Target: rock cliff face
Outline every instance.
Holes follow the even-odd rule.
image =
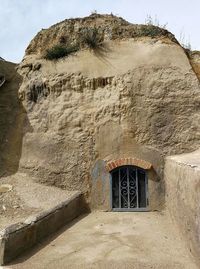
[[[21,81],[21,77],[17,73],[15,69],[16,65],[5,61],[0,61],[0,176],[4,174],[10,174],[15,173],[18,169],[19,161],[21,154],[22,138],[23,126],[23,117],[25,116],[22,105],[18,98],[18,92],[20,85]]]
[[[200,52],[198,51],[189,51],[188,54],[189,59],[192,67],[198,78],[200,81]]]
[[[75,19],[68,19],[59,23],[54,25],[47,29],[42,29],[31,42],[26,51],[26,55],[34,54],[41,55],[45,53],[46,49],[50,48],[54,45],[61,44],[77,44],[77,42],[81,42],[81,37],[84,31],[93,28],[97,28],[99,37],[101,41],[119,40],[123,39],[136,38],[140,38],[146,36],[161,38],[163,40],[171,41],[177,43],[178,43],[173,34],[164,29],[151,25],[142,25],[132,24],[126,21],[122,18],[111,15],[92,14],[88,17]],[[80,44],[83,46],[85,44]]]
[[[99,160],[109,161],[123,157],[134,157],[143,159],[152,163],[157,177],[162,179],[163,156],[193,151],[199,147],[200,135],[200,91],[198,78],[194,72],[186,54],[170,33],[164,30],[157,31],[153,36],[144,31],[144,26],[132,25],[119,18],[112,16],[94,15],[83,19],[67,20],[40,32],[32,41],[27,49],[25,57],[18,69],[19,73],[23,76],[23,82],[20,89],[19,94],[26,112],[27,121],[25,126],[20,165],[20,169],[37,177],[38,181],[54,185],[71,190],[78,189],[86,192],[91,190],[91,171],[95,163]],[[59,42],[62,36],[69,40],[72,44],[83,27],[99,27],[102,35],[103,47],[96,50],[82,49],[70,56],[57,61],[49,61],[42,58],[46,49]]]

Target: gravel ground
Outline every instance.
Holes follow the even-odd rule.
[[[34,182],[34,178],[31,178],[25,174],[21,173],[18,173],[12,176],[1,178],[0,191],[0,229],[4,228],[8,225],[25,220],[29,216],[42,211],[47,210],[64,201],[73,195],[76,192],[71,192],[67,191],[54,187],[42,185]],[[10,191],[1,193],[1,186],[4,184],[9,184],[12,188]]]

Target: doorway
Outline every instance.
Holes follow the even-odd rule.
[[[112,207],[113,211],[147,211],[148,201],[147,193],[148,185],[147,174],[145,170],[134,166],[126,165],[128,166],[122,166],[115,169],[111,171],[112,180],[111,181],[112,188],[111,189],[111,199]]]

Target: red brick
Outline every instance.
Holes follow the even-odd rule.
[[[125,159],[123,158],[120,160],[122,161],[122,165],[125,165]]]
[[[112,167],[111,163],[108,163],[107,167],[108,166],[109,167],[109,171],[113,170],[112,169]]]
[[[147,161],[132,157],[133,158],[129,157],[127,158],[123,158],[115,160],[112,161],[106,164],[106,168],[109,172],[110,171],[116,168],[117,167],[125,165],[132,165],[140,167],[144,169],[150,169],[152,166],[152,164],[148,162]]]
[[[119,159],[115,161],[115,162],[118,168],[120,165],[120,160]]]
[[[114,163],[112,160],[111,165],[113,169],[116,168],[115,161]]]
[[[134,164],[135,166],[139,166],[139,161],[136,157],[134,160]]]
[[[118,165],[121,166],[122,164],[122,163],[121,159],[118,159]]]
[[[135,162],[135,158],[131,158],[131,164],[134,165],[135,165],[136,161]]]

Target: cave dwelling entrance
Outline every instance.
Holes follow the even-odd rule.
[[[145,170],[132,165],[128,165],[119,167],[111,171],[111,178],[112,176],[111,185],[112,185],[111,192],[111,202],[113,211],[146,211],[148,203],[147,190],[148,185],[147,174]]]

